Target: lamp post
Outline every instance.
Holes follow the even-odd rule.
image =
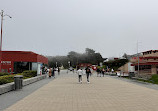
[[[8,18],[12,18],[12,17],[6,14],[5,15],[3,10],[2,9],[0,13],[1,17],[1,35],[0,48],[0,71],[1,73],[2,60],[2,42],[3,28],[3,20],[5,19],[2,19],[6,16],[10,17]]]
[[[57,67],[57,61],[56,63],[56,69]]]
[[[69,67],[70,69],[70,61],[68,61]]]

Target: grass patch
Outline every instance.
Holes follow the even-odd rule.
[[[138,78],[134,78],[139,81],[151,83],[156,84],[158,84],[158,74],[153,74],[155,75],[152,75],[150,79]]]
[[[148,80],[155,84],[158,84],[158,74],[154,74],[156,75],[152,75],[152,77]]]

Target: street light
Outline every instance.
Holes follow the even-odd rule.
[[[1,36],[0,49],[0,73],[1,71],[2,58],[2,38],[3,30],[2,32],[3,26],[3,20],[5,19],[2,19],[6,16],[10,17],[8,18],[12,18],[12,17],[6,14],[5,15],[3,10],[2,9],[0,13],[1,17]]]
[[[70,61],[68,61],[69,67],[70,69]]]
[[[56,63],[56,69],[57,67],[57,61]]]

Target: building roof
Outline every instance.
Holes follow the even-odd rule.
[[[26,62],[40,62],[46,64],[48,64],[48,58],[45,57],[41,55],[35,53],[31,51],[2,51],[2,61],[12,61],[21,62],[19,61]]]
[[[158,52],[158,50],[149,50],[147,51],[141,52],[143,53],[150,52],[153,51],[151,52],[156,51]]]
[[[19,54],[17,53],[24,54],[32,54],[39,55],[31,51],[2,51],[2,53],[14,53]]]

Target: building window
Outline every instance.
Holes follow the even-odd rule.
[[[21,73],[26,70],[32,70],[32,63],[30,62],[14,62],[14,72],[17,73]]]
[[[139,70],[146,70],[151,69],[151,65],[140,65],[139,68]],[[138,71],[138,66],[135,66],[135,70]]]

